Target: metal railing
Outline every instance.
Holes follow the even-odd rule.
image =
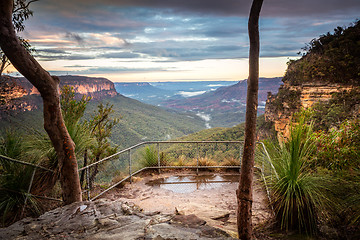
[[[83,193],[87,193],[86,199],[93,201],[112,189],[126,181],[132,182],[133,176],[145,170],[156,169],[160,172],[163,168],[171,169],[178,168],[195,169],[198,174],[199,169],[241,168],[241,162],[243,141],[149,141],[137,144],[98,161],[78,169],[79,174],[85,173],[86,177],[86,184]],[[272,174],[265,171],[265,168],[272,171],[273,167],[271,163],[270,158],[263,143],[257,142],[258,151],[257,158],[261,160],[257,162],[255,168],[260,170],[269,200],[271,202],[267,181],[267,176]],[[25,203],[23,209],[23,213],[29,196],[46,199],[54,201],[61,201],[63,200],[42,196],[32,195],[31,191],[35,174],[37,169],[53,172],[52,170],[34,164],[13,159],[0,155],[0,159],[11,162],[28,166],[33,168],[26,195]],[[142,162],[144,157],[140,154],[146,149],[145,146],[156,146],[156,148],[152,148],[152,155],[156,154],[156,161],[151,165],[144,166]],[[92,183],[96,183],[96,186],[100,186],[101,190],[93,196],[91,196],[92,187]],[[215,161],[217,153],[221,152],[221,156],[226,155],[231,161],[227,163],[224,159]],[[186,158],[189,162],[180,164],[180,158]]]
[[[110,165],[115,162],[122,162],[123,173],[126,172],[128,173],[120,179],[114,181],[108,180],[107,184],[98,179],[98,184],[102,185],[104,189],[93,196],[90,196],[92,189],[88,188],[86,189],[88,193],[88,200],[93,201],[122,183],[126,181],[132,182],[132,177],[137,174],[145,170],[154,169],[161,171],[161,169],[195,169],[198,174],[199,169],[222,169],[236,168],[240,169],[243,146],[243,141],[150,141],[137,144],[107,157],[99,161],[83,167],[79,169],[79,172],[85,171],[87,182],[86,186],[90,187],[89,183],[90,179],[89,175],[90,169],[100,165]],[[269,156],[266,151],[264,144],[261,142],[257,142],[257,146],[261,149],[261,154],[258,153],[258,159],[263,159],[254,167],[259,170],[260,170],[265,186],[267,194],[270,202],[269,190],[267,185],[266,174],[264,170],[265,164],[272,164],[268,160]],[[155,145],[154,151],[157,156],[156,162],[151,166],[139,166],[139,154],[143,149],[139,148],[146,146]],[[220,145],[233,145],[230,147],[223,147],[218,150],[222,152],[231,150],[232,154],[229,155],[232,160],[232,164],[226,164],[216,161],[209,164],[202,162],[202,160],[208,161],[208,158],[216,158],[216,151],[210,149]],[[181,158],[182,154],[187,154],[187,158],[194,160],[185,164],[177,164],[173,160]],[[174,159],[166,161],[163,160],[161,156],[162,153],[174,155]],[[186,149],[190,152],[180,154],[175,151],[185,151],[178,146],[181,145],[191,145],[191,147]],[[110,168],[105,166],[102,169]],[[176,145],[176,147],[171,147],[171,145]],[[161,149],[161,146],[165,146],[165,148]],[[208,145],[213,145],[213,147],[209,147]],[[117,170],[112,172],[116,174]],[[111,165],[116,167],[116,164]]]

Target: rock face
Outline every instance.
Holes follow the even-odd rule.
[[[65,76],[59,76],[60,80],[60,87],[67,85],[73,87],[75,92],[78,94],[91,96],[93,98],[98,99],[102,97],[109,96],[111,97],[117,95],[114,85],[114,83],[109,80],[105,78],[98,78],[82,76],[74,76],[69,75]],[[18,78],[16,80],[21,87],[23,87],[27,94],[28,95],[39,95],[39,93],[35,87],[25,78]]]
[[[115,239],[119,240],[146,239],[205,239],[233,239],[223,231],[210,227],[205,222],[193,215],[178,217],[172,215],[152,214],[144,214],[134,205],[123,202],[100,199],[94,202],[82,202],[73,204],[47,212],[36,219],[27,218],[17,222],[7,228],[0,229],[0,239],[93,239]]]
[[[2,111],[31,111],[38,108],[39,104],[41,104],[41,99],[38,91],[26,78],[16,78],[8,76],[1,76],[0,79],[1,86],[0,97],[1,102],[0,107]],[[60,76],[60,87],[68,85],[74,88],[74,90],[79,96],[84,95],[90,96],[94,99],[100,99],[104,97],[112,97],[117,95],[113,82],[105,78],[96,78],[81,76]]]
[[[2,116],[5,112],[22,111],[31,111],[37,108],[37,101],[29,96],[28,91],[24,87],[20,85],[17,78],[13,78],[8,76],[0,76],[0,120]]]
[[[333,83],[315,82],[307,82],[300,85],[291,85],[287,83],[281,86],[277,95],[268,94],[265,110],[265,119],[274,123],[275,129],[279,134],[279,138],[281,136],[287,138],[289,137],[289,127],[291,120],[292,114],[303,108],[303,109],[307,109],[311,107],[316,103],[329,101],[334,93],[348,91],[354,88],[354,86],[345,85]]]

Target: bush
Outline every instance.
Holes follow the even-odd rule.
[[[360,150],[360,121],[358,118],[357,120],[347,121],[343,122],[338,128],[333,128],[326,132],[322,131],[317,133],[316,136],[317,145],[318,149],[318,153],[314,161],[314,165],[334,171],[349,170],[354,170],[359,168]]]

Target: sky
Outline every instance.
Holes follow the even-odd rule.
[[[107,78],[115,82],[201,81],[199,80],[214,81],[218,80],[233,81],[242,80],[248,78],[248,59],[249,43],[247,29],[248,16],[252,0],[56,0],[40,0],[31,4],[30,8],[35,13],[26,23],[25,31],[21,33],[36,49],[35,57],[46,70],[55,75],[82,75]],[[312,39],[333,30],[336,26],[347,26],[359,18],[360,8],[360,0],[264,0],[260,21],[260,77],[278,77],[284,75],[289,59],[299,58],[297,53]]]

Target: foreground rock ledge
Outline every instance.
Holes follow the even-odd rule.
[[[44,214],[37,218],[28,218],[21,220],[6,228],[0,229],[0,239],[102,239],[116,239],[120,240],[143,239],[154,239],[158,240],[165,239],[233,239],[225,232],[207,225],[206,222],[193,215],[167,215],[155,213],[144,213],[136,206],[131,203],[101,199],[94,202],[86,202],[76,203],[60,208],[55,209]]]

